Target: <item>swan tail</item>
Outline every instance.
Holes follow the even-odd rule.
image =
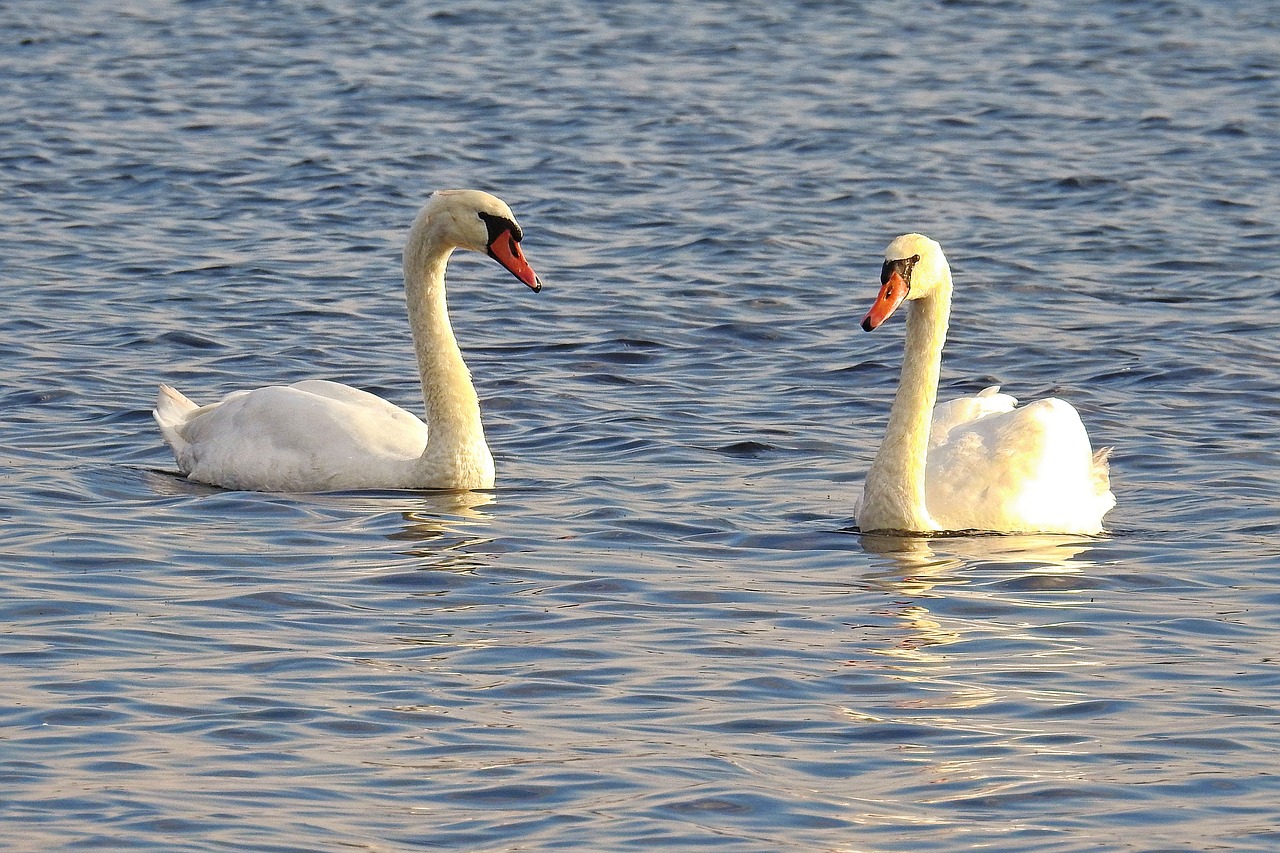
[[[167,385],[161,384],[158,390],[157,399],[152,414],[165,440],[173,450],[177,456],[181,456],[181,451],[187,443],[180,433],[180,429],[191,413],[199,407],[179,391]]]
[[[1093,475],[1098,495],[1104,495],[1110,491],[1109,467],[1109,459],[1114,449],[1112,446],[1099,448],[1092,456]]]

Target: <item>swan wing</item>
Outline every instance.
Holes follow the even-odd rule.
[[[1000,393],[1000,386],[991,386],[972,396],[954,399],[935,405],[932,415],[929,445],[931,449],[945,443],[953,429],[973,422],[988,415],[1014,411],[1018,401],[1010,395]]]
[[[1102,517],[1116,502],[1109,489],[1105,450],[1095,455],[1076,409],[1064,401],[1050,398],[1017,408],[993,412],[950,426],[944,440],[928,451],[926,470],[926,503],[933,518],[947,530],[1031,531],[1092,534],[1102,531]]]
[[[423,430],[424,444],[426,425],[422,420],[413,414],[372,393],[343,384],[327,380],[304,380],[287,387],[332,400],[336,403],[349,407],[348,414],[357,414],[364,429],[375,427],[380,431],[391,427],[394,432]],[[381,423],[384,418],[387,423]]]
[[[231,393],[220,402],[183,411],[180,422],[173,423],[173,404],[164,411],[169,422],[162,424],[181,471],[192,479],[229,488],[274,491],[316,491],[371,487],[394,488],[426,446],[427,426],[410,413],[366,392],[324,380],[310,380],[287,386],[273,386]],[[164,404],[157,403],[157,421]]]

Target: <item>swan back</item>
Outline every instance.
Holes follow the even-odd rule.
[[[987,415],[1013,411],[1018,401],[1010,395],[999,393],[1001,386],[990,386],[972,397],[957,398],[936,404],[933,411],[929,442],[930,449],[946,443],[953,429],[977,420]]]

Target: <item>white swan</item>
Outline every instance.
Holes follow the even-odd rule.
[[[177,391],[161,384],[153,415],[181,470],[190,479],[231,489],[307,492],[379,488],[484,489],[494,485],[494,463],[484,436],[478,399],[448,319],[444,281],[447,262],[455,248],[485,252],[537,293],[542,285],[520,250],[522,232],[507,204],[487,193],[467,189],[435,192],[415,219],[404,250],[405,292],[426,409],[426,421],[370,393],[330,381],[314,380],[237,392],[212,405],[198,406]]]
[[[951,271],[939,244],[920,234],[898,236],[886,250],[879,295],[861,325],[866,332],[877,328],[903,301],[910,300],[903,367],[886,434],[868,472],[856,515],[860,530],[916,532],[974,530],[1003,532],[1100,534],[1103,516],[1116,504],[1109,487],[1108,447],[1094,454],[1079,415],[1069,403],[1049,398],[1015,409],[1016,400],[992,386],[973,397],[949,401],[935,407],[942,351],[948,324],[952,292]]]

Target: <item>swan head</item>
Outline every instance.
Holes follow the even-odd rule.
[[[419,254],[427,245],[443,243],[452,247],[481,252],[492,258],[535,292],[541,290],[541,282],[519,247],[524,234],[508,205],[492,194],[477,190],[443,190],[433,193],[420,213],[411,230],[406,250],[406,261]]]
[[[932,296],[939,287],[950,283],[950,269],[940,246],[936,241],[919,234],[912,233],[898,236],[887,247],[881,274],[881,289],[875,302],[860,325],[866,331],[874,330],[890,316],[904,301]]]

